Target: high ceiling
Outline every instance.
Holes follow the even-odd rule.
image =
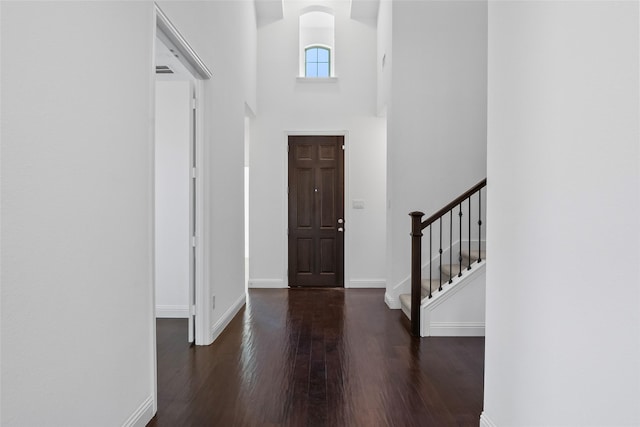
[[[258,27],[274,22],[283,18],[284,2],[289,0],[254,0],[256,8],[257,21]],[[379,4],[380,0],[341,0],[350,2],[351,11],[350,18],[358,20],[376,20],[378,12]],[[319,0],[317,5],[324,5],[326,1]]]

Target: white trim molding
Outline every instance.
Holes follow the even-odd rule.
[[[476,337],[485,335],[485,322],[430,322],[430,336],[438,336],[449,337],[453,336],[458,337]]]
[[[299,83],[337,83],[338,81],[338,77],[334,76],[328,77],[310,77],[298,76],[300,77],[296,77],[296,82]]]
[[[152,396],[149,396],[134,412],[122,425],[124,427],[143,427],[153,418],[154,414],[154,400]]]
[[[361,288],[365,289],[370,288],[386,288],[386,279],[351,279],[345,287],[346,288]]]
[[[480,427],[499,427],[486,415],[487,414],[483,411],[480,417]]]
[[[386,293],[385,291],[385,299],[384,297],[385,302],[390,309],[401,309],[401,304],[399,298],[396,296],[394,296],[387,291]]]
[[[166,45],[178,52],[184,59],[183,63],[197,78],[205,80],[210,79],[213,74],[204,62],[192,48],[184,37],[172,23],[159,6],[155,2],[156,22],[157,31],[156,36],[160,38]]]
[[[246,293],[243,293],[239,299],[220,317],[216,323],[211,326],[210,337],[210,342],[212,343],[228,325],[235,316],[246,303]]]
[[[189,310],[188,305],[156,305],[156,318],[189,318]]]
[[[282,279],[249,279],[248,284],[248,288],[266,288],[268,289],[273,288],[286,288],[288,287]]]

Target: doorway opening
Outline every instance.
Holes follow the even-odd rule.
[[[202,237],[203,201],[204,194],[201,176],[203,172],[202,139],[203,118],[199,106],[202,96],[202,81],[211,77],[211,73],[183,37],[156,4],[155,59],[156,78],[155,87],[155,108],[154,182],[155,216],[154,241],[155,309],[156,317],[187,318],[189,324],[184,336],[190,343],[205,344],[206,330],[199,307],[203,307],[204,291],[204,262]]]
[[[344,201],[344,136],[301,136],[289,135],[288,140],[288,281],[289,287],[344,287],[345,230]]]

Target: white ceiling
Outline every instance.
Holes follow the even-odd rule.
[[[301,27],[310,28],[330,28],[334,27],[334,17],[328,13],[315,11],[313,12],[309,12],[305,14],[300,17],[300,23]]]
[[[379,4],[381,0],[351,0],[351,18],[357,20],[373,20],[377,21],[378,14]]]
[[[274,22],[283,18],[284,2],[289,0],[254,0],[256,9],[257,23],[258,27]],[[358,20],[377,20],[378,11],[380,0],[342,0],[349,1],[351,8],[350,18]],[[318,0],[318,5],[323,5],[328,2],[322,0]]]

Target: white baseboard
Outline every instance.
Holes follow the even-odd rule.
[[[187,305],[156,305],[156,318],[189,318],[189,310]]]
[[[480,427],[497,427],[497,424],[496,424],[487,416],[485,412],[482,412],[482,413],[480,417]]]
[[[286,288],[288,287],[282,279],[249,279],[248,284],[248,288]]]
[[[152,419],[154,415],[153,404],[153,397],[151,396],[144,401],[128,419],[124,422],[123,427],[142,427],[146,426],[148,422]]]
[[[401,304],[399,298],[392,296],[389,292],[385,292],[385,302],[390,309],[399,309],[401,308]]]
[[[451,337],[449,336],[464,337],[476,337],[485,336],[485,322],[430,322],[430,336],[444,336]]]
[[[351,279],[345,287],[350,288],[386,288],[386,279]]]
[[[244,305],[246,302],[246,295],[244,292],[239,299],[226,311],[216,323],[211,326],[210,337],[211,344],[220,334],[226,327]]]

